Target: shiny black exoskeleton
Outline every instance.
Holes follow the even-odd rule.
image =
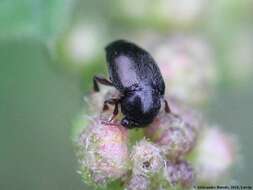
[[[104,108],[105,110],[107,108],[107,104],[115,104],[115,107],[113,117],[117,115],[118,111],[118,103],[121,107],[121,110],[125,117],[122,119],[121,124],[127,128],[143,127],[152,122],[157,115],[161,107],[161,100],[164,100],[165,104],[165,111],[170,112],[167,102],[163,97],[165,90],[165,84],[159,69],[154,60],[148,52],[134,44],[123,40],[119,40],[111,43],[105,48],[106,52],[106,58],[108,66],[110,81],[104,78],[95,76],[94,79],[94,90],[97,91],[99,90],[97,82],[100,82],[101,84],[113,86],[120,91],[121,95],[118,99],[110,99],[105,101]]]

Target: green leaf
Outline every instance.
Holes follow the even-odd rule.
[[[70,15],[71,5],[72,1],[68,0],[14,0],[0,0],[0,37],[4,37],[2,38],[17,36],[17,37],[28,36],[36,37],[40,39],[47,39],[55,36],[57,33],[62,31],[67,23]]]

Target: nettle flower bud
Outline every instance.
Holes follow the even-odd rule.
[[[81,133],[77,143],[78,143],[77,155],[79,160],[80,166],[80,173],[84,179],[85,182],[92,185],[96,185],[101,186],[105,185],[109,182],[119,178],[126,173],[127,169],[128,159],[127,134],[127,130],[120,126],[116,121],[113,123],[107,123],[102,121],[98,118],[95,118],[89,126]]]
[[[217,128],[207,128],[203,133],[196,149],[196,157],[195,166],[198,172],[197,178],[200,183],[207,183],[211,184],[219,182],[228,176],[230,170],[232,166],[236,161],[237,144],[235,139],[233,136],[226,134],[221,130]]]
[[[162,43],[153,48],[154,57],[158,64],[164,78],[166,86],[166,93],[178,98],[182,101],[188,103],[195,105],[200,105],[207,102],[210,97],[210,95],[213,91],[217,80],[217,70],[214,63],[214,57],[210,47],[204,40],[200,38],[192,37],[174,36],[173,38],[163,39]]]
[[[147,128],[145,130],[145,135],[148,137],[158,145],[164,153],[169,159],[177,159],[189,152],[194,146],[196,141],[197,135],[197,133],[192,126],[182,120],[182,118],[176,115],[172,114],[160,113],[155,119],[153,123]]]
[[[144,139],[140,141],[134,146],[133,145],[132,151],[130,157],[132,164],[132,173],[135,175],[140,175],[149,176],[158,173],[164,165],[164,158],[160,149],[155,145],[148,141]]]
[[[189,188],[194,185],[195,179],[195,175],[193,169],[190,165],[190,164],[185,161],[179,160],[174,163],[170,161],[166,161],[166,165],[164,169],[164,176],[167,181],[172,185],[174,186],[176,185],[180,186],[184,188]]]
[[[127,190],[148,190],[150,186],[151,183],[149,178],[145,176],[141,175],[133,175],[131,179],[129,181],[126,187]]]
[[[203,115],[199,112],[176,98],[175,97],[167,96],[166,98],[169,104],[171,110],[175,115],[179,115],[184,121],[185,122],[191,125],[198,133],[203,129],[204,123]]]

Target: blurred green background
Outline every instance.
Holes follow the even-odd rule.
[[[135,40],[149,33],[154,33],[158,36],[165,36],[178,33],[186,35],[203,36],[211,43],[216,58],[215,65],[218,71],[218,83],[215,96],[210,101],[208,105],[202,108],[211,122],[218,123],[226,130],[237,135],[240,143],[240,160],[234,171],[233,180],[244,185],[252,185],[253,158],[252,143],[253,121],[252,117],[253,95],[252,81],[253,65],[253,20],[253,0],[216,0],[212,1],[202,0],[160,0],[156,1],[148,0],[135,1],[131,0],[110,0],[106,1],[92,0],[0,0],[0,190],[28,190],[87,189],[77,172],[77,165],[71,141],[71,129],[72,123],[76,116],[84,107],[83,95],[91,88],[91,78],[95,73],[106,73],[103,48],[109,42],[118,38],[126,38],[130,40]]]

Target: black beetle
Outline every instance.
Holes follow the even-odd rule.
[[[161,105],[161,100],[165,101],[165,111],[169,113],[170,109],[166,100],[163,98],[165,90],[165,84],[159,69],[153,58],[147,51],[130,42],[123,40],[118,40],[111,43],[105,48],[110,80],[95,75],[93,79],[94,85],[94,90],[99,92],[98,82],[105,85],[114,86],[122,94],[118,99],[114,98],[104,101],[104,111],[107,107],[107,104],[114,104],[115,106],[112,119],[118,114],[118,106],[120,103],[121,110],[125,117],[121,121],[122,125],[127,128],[143,127],[152,122],[159,112]]]

